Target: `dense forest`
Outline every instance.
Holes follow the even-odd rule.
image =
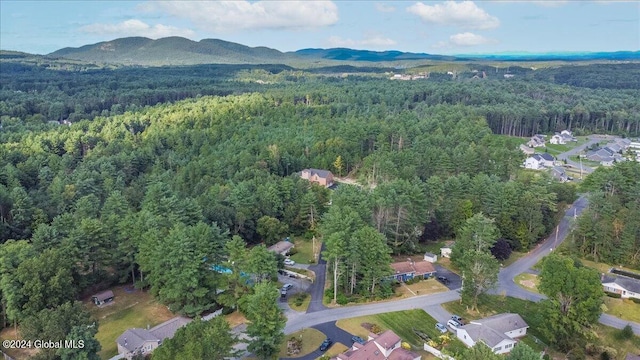
[[[0,282],[3,326],[15,325],[36,330],[42,321],[64,315],[77,326],[86,324],[87,318],[70,319],[77,299],[114,284],[133,282],[139,288],[147,288],[173,311],[193,316],[221,306],[243,306],[242,293],[251,291],[241,278],[229,279],[212,270],[219,266],[239,266],[235,274],[251,273],[257,282],[274,275],[276,263],[264,247],[290,234],[323,237],[334,274],[334,297],[387,296],[390,289],[379,281],[389,270],[390,254],[416,253],[424,242],[457,236],[467,221],[480,212],[495,222],[496,234],[513,249],[528,250],[553,229],[564,206],[576,198],[574,185],[554,182],[549,175],[521,171],[520,139],[501,135],[527,135],[570,128],[577,132],[606,131],[631,135],[638,133],[640,121],[640,98],[635,90],[597,90],[533,81],[424,81],[398,82],[362,75],[341,77],[305,74],[281,67],[245,69],[234,73],[230,67],[165,68],[66,73],[14,65],[5,73],[3,64],[0,142]],[[324,169],[359,180],[361,186],[340,185],[334,192],[299,179],[298,172],[308,167]],[[619,198],[620,206],[637,211],[629,195],[636,189],[592,181]],[[72,119],[71,126],[51,125],[46,121]],[[238,288],[237,292],[216,293],[218,287]]]

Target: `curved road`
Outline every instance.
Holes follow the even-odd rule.
[[[597,143],[604,140],[610,140],[616,137],[606,135],[591,135],[586,143],[576,147],[566,152],[562,153],[557,156],[557,159],[566,161],[567,165],[569,165],[577,169],[580,169],[581,164],[570,159],[569,157],[572,156],[578,155],[587,147]],[[585,174],[588,174],[594,171],[594,169],[590,167],[582,165],[582,168]]]
[[[438,321],[444,322],[452,316],[442,308],[441,304],[459,299],[459,293],[455,290],[434,294],[419,296],[401,300],[370,304],[332,308],[325,308],[321,303],[321,297],[315,297],[315,290],[312,299],[320,302],[321,310],[317,304],[317,308],[306,313],[300,313],[290,310],[286,311],[288,319],[284,332],[288,334],[302,329],[341,319],[381,313],[413,309],[423,309]],[[497,294],[504,292],[510,296],[532,301],[541,301],[545,296],[527,291],[515,284],[514,277],[521,273],[526,272],[542,258],[558,246],[569,234],[571,223],[575,215],[579,215],[587,206],[586,196],[582,196],[567,209],[557,229],[550,237],[527,255],[500,271],[498,289],[493,292]],[[605,325],[620,329],[628,324],[632,326],[635,334],[640,335],[640,324],[623,320],[610,315],[603,314],[600,318],[600,322]],[[321,287],[320,280],[313,284],[316,289]],[[320,278],[321,272],[316,272],[316,279]],[[327,265],[322,264],[322,269]]]

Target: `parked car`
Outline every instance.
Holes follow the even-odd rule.
[[[463,320],[460,316],[456,315],[452,315],[451,319],[457,322],[461,325],[464,325],[464,321]]]
[[[441,333],[445,333],[447,332],[447,328],[442,324],[440,323],[436,323],[435,327],[437,327],[435,328],[441,332]]]
[[[327,350],[331,345],[333,343],[331,339],[330,338],[326,338],[322,343],[319,348],[320,351],[323,352]]]
[[[284,260],[284,264],[288,266],[292,266],[295,265],[295,261],[292,260],[287,258],[287,259]]]
[[[444,276],[437,276],[437,281],[438,281],[445,285],[448,285],[449,283],[450,282],[448,278]]]
[[[282,290],[286,291],[293,287],[293,285],[288,283],[286,284],[284,284],[282,288]]]
[[[456,321],[454,320],[449,320],[447,323],[447,324],[451,329],[455,330],[462,325]]]
[[[364,339],[358,336],[354,336],[353,335],[352,340],[355,343],[364,344],[367,342]]]

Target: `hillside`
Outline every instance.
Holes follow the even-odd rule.
[[[283,63],[296,59],[296,55],[280,53],[280,51],[264,47],[251,47],[216,39],[204,39],[198,42],[179,37],[170,37],[154,40],[143,37],[129,37],[84,46],[77,48],[63,48],[47,55],[51,57],[57,57],[90,62],[131,65],[149,65],[153,66],[166,65],[191,65],[211,63],[226,64],[250,64]]]

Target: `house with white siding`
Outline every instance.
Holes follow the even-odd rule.
[[[469,347],[473,347],[476,343],[481,342],[490,348],[494,353],[499,354],[509,353],[517,343],[517,339],[526,335],[527,329],[529,327],[519,314],[511,313],[503,313],[482,319],[472,321],[466,325],[456,328],[456,335],[463,343]]]

